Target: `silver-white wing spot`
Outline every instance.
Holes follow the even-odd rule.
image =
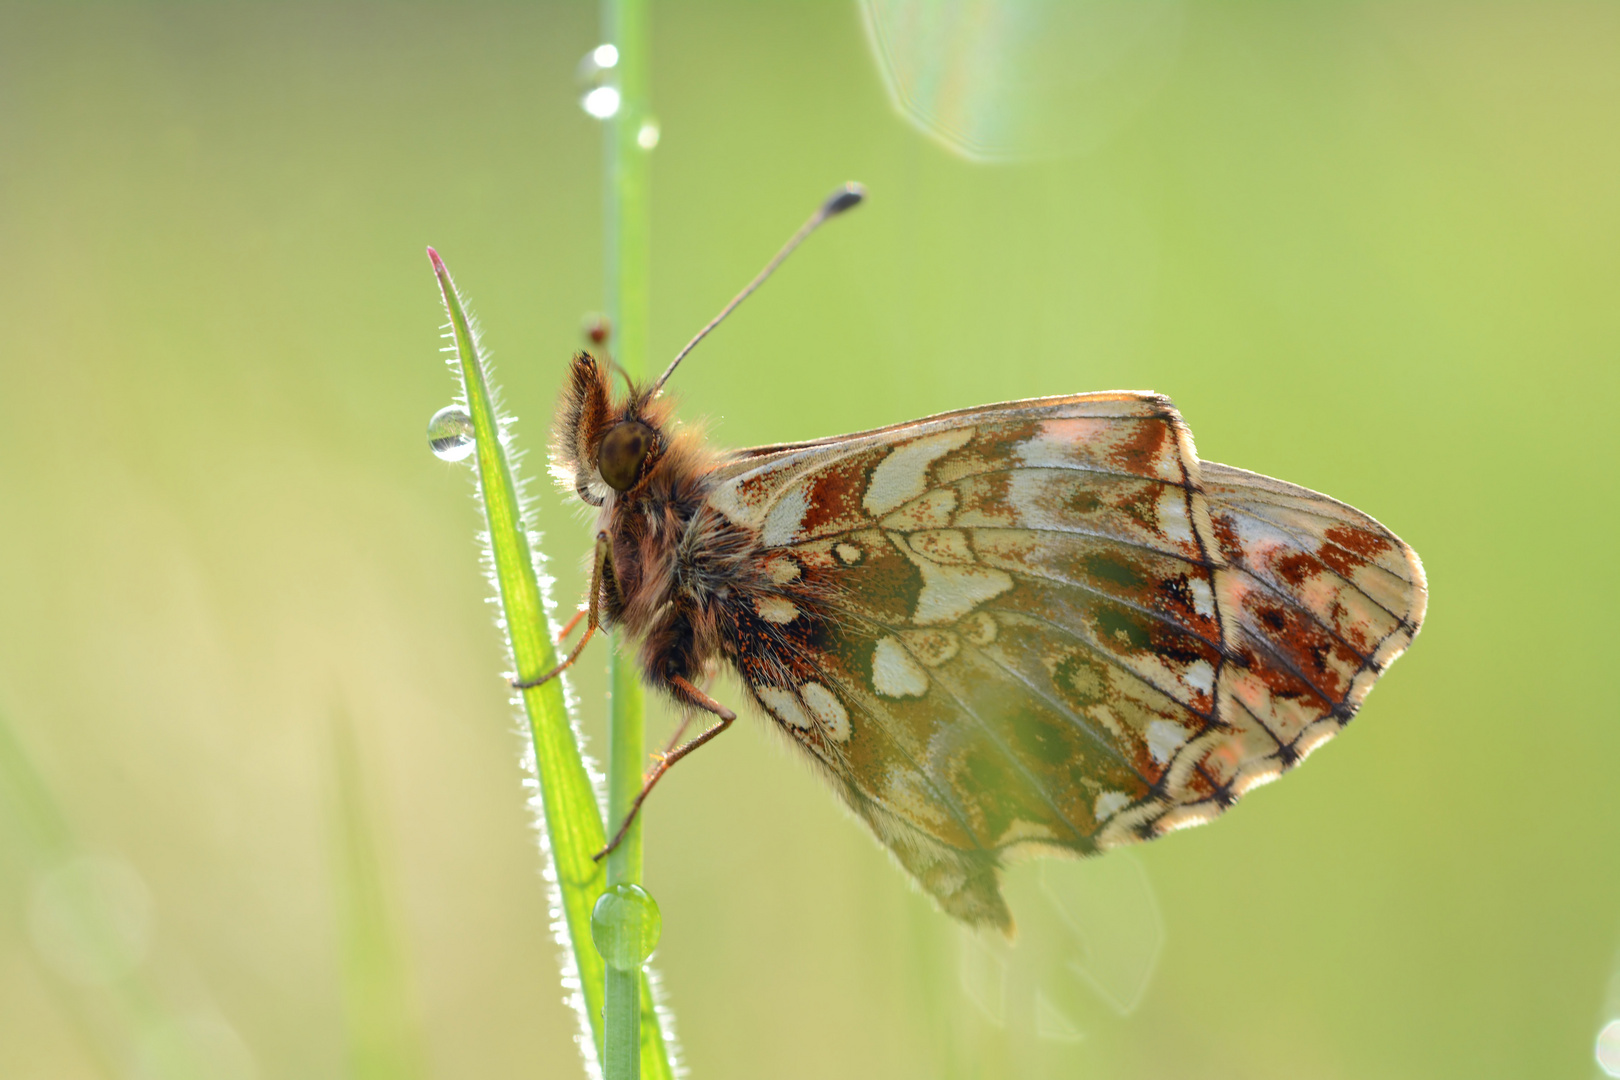
[[[891,636],[884,636],[878,640],[874,649],[872,665],[874,690],[881,695],[892,698],[921,697],[927,692],[929,684],[926,672],[910,655],[899,641]]]
[[[799,613],[798,607],[784,597],[768,596],[757,600],[754,607],[761,618],[768,622],[779,624],[789,624]]]
[[[933,462],[942,456],[965,445],[974,436],[975,428],[965,427],[925,436],[897,446],[872,470],[863,499],[863,507],[874,517],[880,517],[923,494],[928,486],[928,471]]]
[[[1146,730],[1146,743],[1152,757],[1160,764],[1168,763],[1178,749],[1188,741],[1195,733],[1171,721],[1165,720],[1156,720],[1149,723]]]
[[[802,700],[828,737],[837,742],[846,741],[850,735],[850,726],[847,712],[843,704],[834,693],[820,683],[807,682],[800,689]]]
[[[804,517],[809,508],[808,497],[801,484],[796,485],[784,491],[771,508],[765,519],[761,532],[763,544],[766,548],[786,546],[796,538],[802,526]]]
[[[784,688],[757,685],[753,687],[755,693],[770,712],[780,721],[792,727],[807,730],[812,726],[812,721],[801,705],[796,695]]]
[[[777,555],[766,560],[765,567],[768,576],[772,582],[779,585],[788,584],[798,579],[802,573],[799,565],[793,558],[783,555]]]
[[[940,564],[922,557],[911,551],[908,545],[897,539],[896,545],[921,571],[924,584],[918,595],[913,621],[918,625],[948,625],[964,618],[984,602],[1012,589],[1014,585],[1012,577],[1002,570],[980,566]]]
[[[1094,813],[1096,820],[1100,822],[1110,817],[1131,802],[1130,796],[1120,791],[1107,791],[1098,796],[1095,802]]]

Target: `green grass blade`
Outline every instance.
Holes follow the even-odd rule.
[[[0,714],[0,806],[5,818],[17,832],[17,842],[27,860],[37,868],[68,858],[76,849],[71,828],[43,778],[39,775],[4,714]]]
[[[580,1008],[592,1048],[600,1046],[605,967],[591,940],[590,909],[605,885],[604,868],[591,858],[607,841],[595,793],[567,708],[561,681],[555,678],[544,685],[523,690],[522,699],[533,744],[545,830],[562,918],[559,935],[568,946],[574,970],[564,972],[565,985],[577,976]],[[485,358],[449,272],[433,249],[428,249],[451,323],[455,357],[474,431],[478,486],[487,519],[490,550],[515,671],[521,681],[537,677],[555,666],[554,631],[542,596]]]
[[[641,1080],[673,1080],[683,1074],[678,1067],[677,1047],[666,1029],[673,1028],[673,1014],[663,1005],[657,975],[649,965],[644,965],[640,975],[641,995],[640,1030]]]

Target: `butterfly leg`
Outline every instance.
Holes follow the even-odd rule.
[[[559,644],[566,640],[581,620],[587,613],[588,608],[582,608],[577,611],[559,632],[557,636],[557,640]]]
[[[718,722],[687,742],[662,753],[653,769],[645,778],[641,789],[633,801],[623,822],[610,842],[592,858],[598,861],[613,851],[622,841],[645,799],[661,777],[678,761],[714,738],[728,728],[736,718],[736,714],[698,689],[683,677],[676,676],[671,681],[678,695],[699,708],[718,716]],[[677,740],[687,725],[684,720],[676,735]]]
[[[609,557],[609,545],[607,532],[598,532],[589,595],[588,607],[585,613],[587,620],[586,630],[574,648],[562,662],[538,678],[523,680],[513,679],[511,685],[516,688],[525,689],[542,685],[559,675],[576,661],[599,626],[599,600],[604,570]],[[566,637],[578,620],[577,614],[559,637]]]

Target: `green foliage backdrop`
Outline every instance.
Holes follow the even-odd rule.
[[[1140,850],[1166,942],[1139,1009],[1073,1014],[1083,1041],[1031,1041],[988,1022],[961,990],[961,941],[759,723],[744,723],[671,775],[648,808],[646,881],[664,911],[661,968],[694,1076],[1586,1077],[1620,947],[1620,726],[1613,701],[1616,363],[1620,344],[1620,9],[1611,3],[1193,3],[1167,83],[1108,143],[1081,159],[994,168],[960,161],[904,124],[890,108],[853,4],[670,0],[653,5],[653,368],[719,307],[836,182],[865,181],[871,203],[826,232],[682,367],[678,394],[729,445],[819,436],[995,400],[1090,389],[1151,387],[1177,399],[1205,456],[1325,490],[1382,518],[1425,556],[1432,590],[1429,625],[1341,740],[1218,823]],[[0,715],[83,850],[133,869],[147,894],[128,947],[149,1008],[132,1024],[40,945],[42,888],[21,811],[0,814],[0,1076],[120,1076],[177,1030],[225,1077],[338,1077],[350,1059],[333,806],[363,796],[371,855],[424,1076],[575,1076],[574,1019],[563,1009],[496,631],[478,561],[469,477],[426,453],[424,422],[451,395],[437,351],[442,312],[421,248],[436,244],[482,319],[532,477],[582,313],[600,307],[600,129],[578,109],[575,64],[598,39],[595,5],[166,5],[0,6]],[[569,502],[547,489],[540,507],[560,599],[579,596],[589,532]],[[355,790],[334,795],[331,724],[342,713],[353,730]],[[602,717],[604,651],[575,680],[591,725]],[[653,707],[648,739],[665,737],[670,714]]]

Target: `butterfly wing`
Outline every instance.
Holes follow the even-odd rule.
[[[855,436],[741,452],[720,466],[708,504],[727,520],[758,535],[775,592],[735,614],[733,659],[755,700],[816,759],[852,808],[947,911],[971,922],[1010,926],[995,870],[1009,854],[1032,848],[1086,853],[1210,819],[1257,781],[1274,777],[1347,722],[1374,679],[1415,634],[1422,611],[1422,571],[1409,549],[1370,518],[1306,490],[1197,460],[1188,430],[1166,398],[1110,392],[971,409]]]

